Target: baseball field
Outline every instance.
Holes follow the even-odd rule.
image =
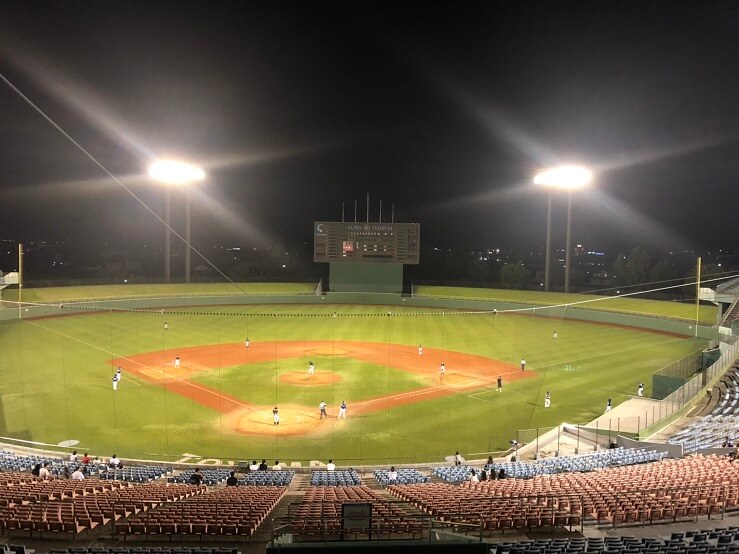
[[[471,458],[506,449],[516,430],[551,426],[564,421],[583,424],[601,413],[609,396],[617,404],[636,392],[637,382],[645,382],[648,396],[653,372],[707,345],[702,339],[635,328],[516,313],[482,313],[375,305],[280,303],[86,312],[64,311],[63,315],[0,322],[0,436],[40,445],[72,444],[100,455],[177,461],[187,455],[225,460],[278,459],[285,462],[333,459],[344,464],[438,461],[458,450]],[[119,366],[123,375],[114,391],[111,379]],[[342,400],[347,404],[347,419],[337,419]],[[551,391],[552,407],[544,409],[544,392]],[[327,402],[327,418],[320,418],[318,405]],[[277,407],[280,425],[274,425],[273,408]],[[504,383],[502,392],[495,389],[499,375]],[[519,367],[522,356],[527,360],[525,372]],[[312,375],[307,371],[311,361],[316,368]]]

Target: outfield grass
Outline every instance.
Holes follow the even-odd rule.
[[[517,429],[552,426],[560,422],[586,422],[601,413],[608,397],[619,403],[635,392],[637,382],[644,381],[650,391],[650,375],[669,363],[705,346],[705,341],[561,319],[502,314],[496,316],[477,314],[418,315],[418,310],[392,308],[396,317],[386,317],[388,307],[343,305],[299,306],[275,305],[213,308],[161,314],[112,312],[0,323],[0,435],[51,444],[70,439],[80,440],[80,447],[100,454],[142,458],[178,459],[185,453],[218,458],[302,460],[334,458],[349,464],[439,460],[456,450],[470,454],[504,449]],[[507,383],[502,394],[486,388],[351,418],[352,403],[421,386],[425,379],[387,366],[330,356],[318,360],[320,370],[330,367],[341,379],[320,388],[302,388],[281,383],[278,376],[285,372],[305,371],[307,360],[301,357],[250,365],[221,366],[199,375],[196,382],[255,404],[303,404],[316,411],[319,400],[326,400],[334,411],[342,399],[350,403],[349,421],[330,421],[320,436],[292,437],[242,435],[228,426],[220,413],[165,389],[127,375],[118,392],[112,392],[110,358],[148,352],[183,351],[194,345],[243,343],[245,335],[255,343],[275,340],[340,342],[346,340],[385,344],[424,344],[425,348],[472,353],[517,365],[523,354],[533,378]],[[544,391],[552,390],[552,409],[542,409]],[[170,326],[166,334],[162,327],[165,316]],[[560,335],[556,342],[551,338],[554,327]]]
[[[443,298],[478,299],[484,300],[530,304],[538,306],[562,306],[567,305],[579,308],[666,317],[695,321],[696,307],[694,302],[687,303],[653,300],[630,297],[609,297],[593,295],[556,293],[533,291],[436,286],[417,286],[416,295]],[[711,325],[716,322],[717,307],[708,305],[701,305],[699,309],[699,322]]]
[[[78,301],[133,297],[152,297],[156,298],[171,296],[244,294],[255,295],[281,295],[312,294],[318,285],[309,283],[193,283],[191,284],[133,284],[35,288],[24,288],[22,301],[31,303],[40,302]],[[18,289],[7,289],[2,292],[2,300],[18,302]]]

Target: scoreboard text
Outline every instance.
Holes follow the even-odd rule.
[[[409,264],[418,264],[420,252],[420,224],[409,223],[315,222],[314,227],[314,262],[396,263]]]

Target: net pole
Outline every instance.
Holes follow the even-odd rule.
[[[18,283],[19,287],[18,298],[18,318],[22,320],[22,303],[23,281],[23,256],[24,258],[23,244],[19,242],[18,249]]]

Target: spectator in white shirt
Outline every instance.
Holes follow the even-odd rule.
[[[115,468],[119,466],[120,466],[120,459],[118,459],[116,454],[115,454],[110,458],[109,462],[109,466]]]
[[[471,483],[475,483],[479,482],[479,478],[475,469],[473,468],[471,471],[469,478],[469,479]]]
[[[275,464],[273,465],[271,469],[275,471],[281,471],[282,468],[281,467],[279,460],[275,460]]]
[[[328,471],[333,471],[336,469],[336,465],[333,462],[330,458],[326,467]]]
[[[390,485],[395,484],[397,483],[398,475],[397,471],[395,469],[393,465],[390,470],[388,474],[388,484]]]
[[[53,478],[48,468],[49,463],[44,463],[43,467],[40,468],[39,473],[39,477],[40,477],[46,480],[51,479]]]
[[[73,464],[77,462],[78,455],[76,450],[71,453],[69,458],[69,462]]]
[[[71,477],[72,480],[77,480],[81,481],[85,479],[85,477],[83,473],[80,468],[78,466],[72,474]]]

